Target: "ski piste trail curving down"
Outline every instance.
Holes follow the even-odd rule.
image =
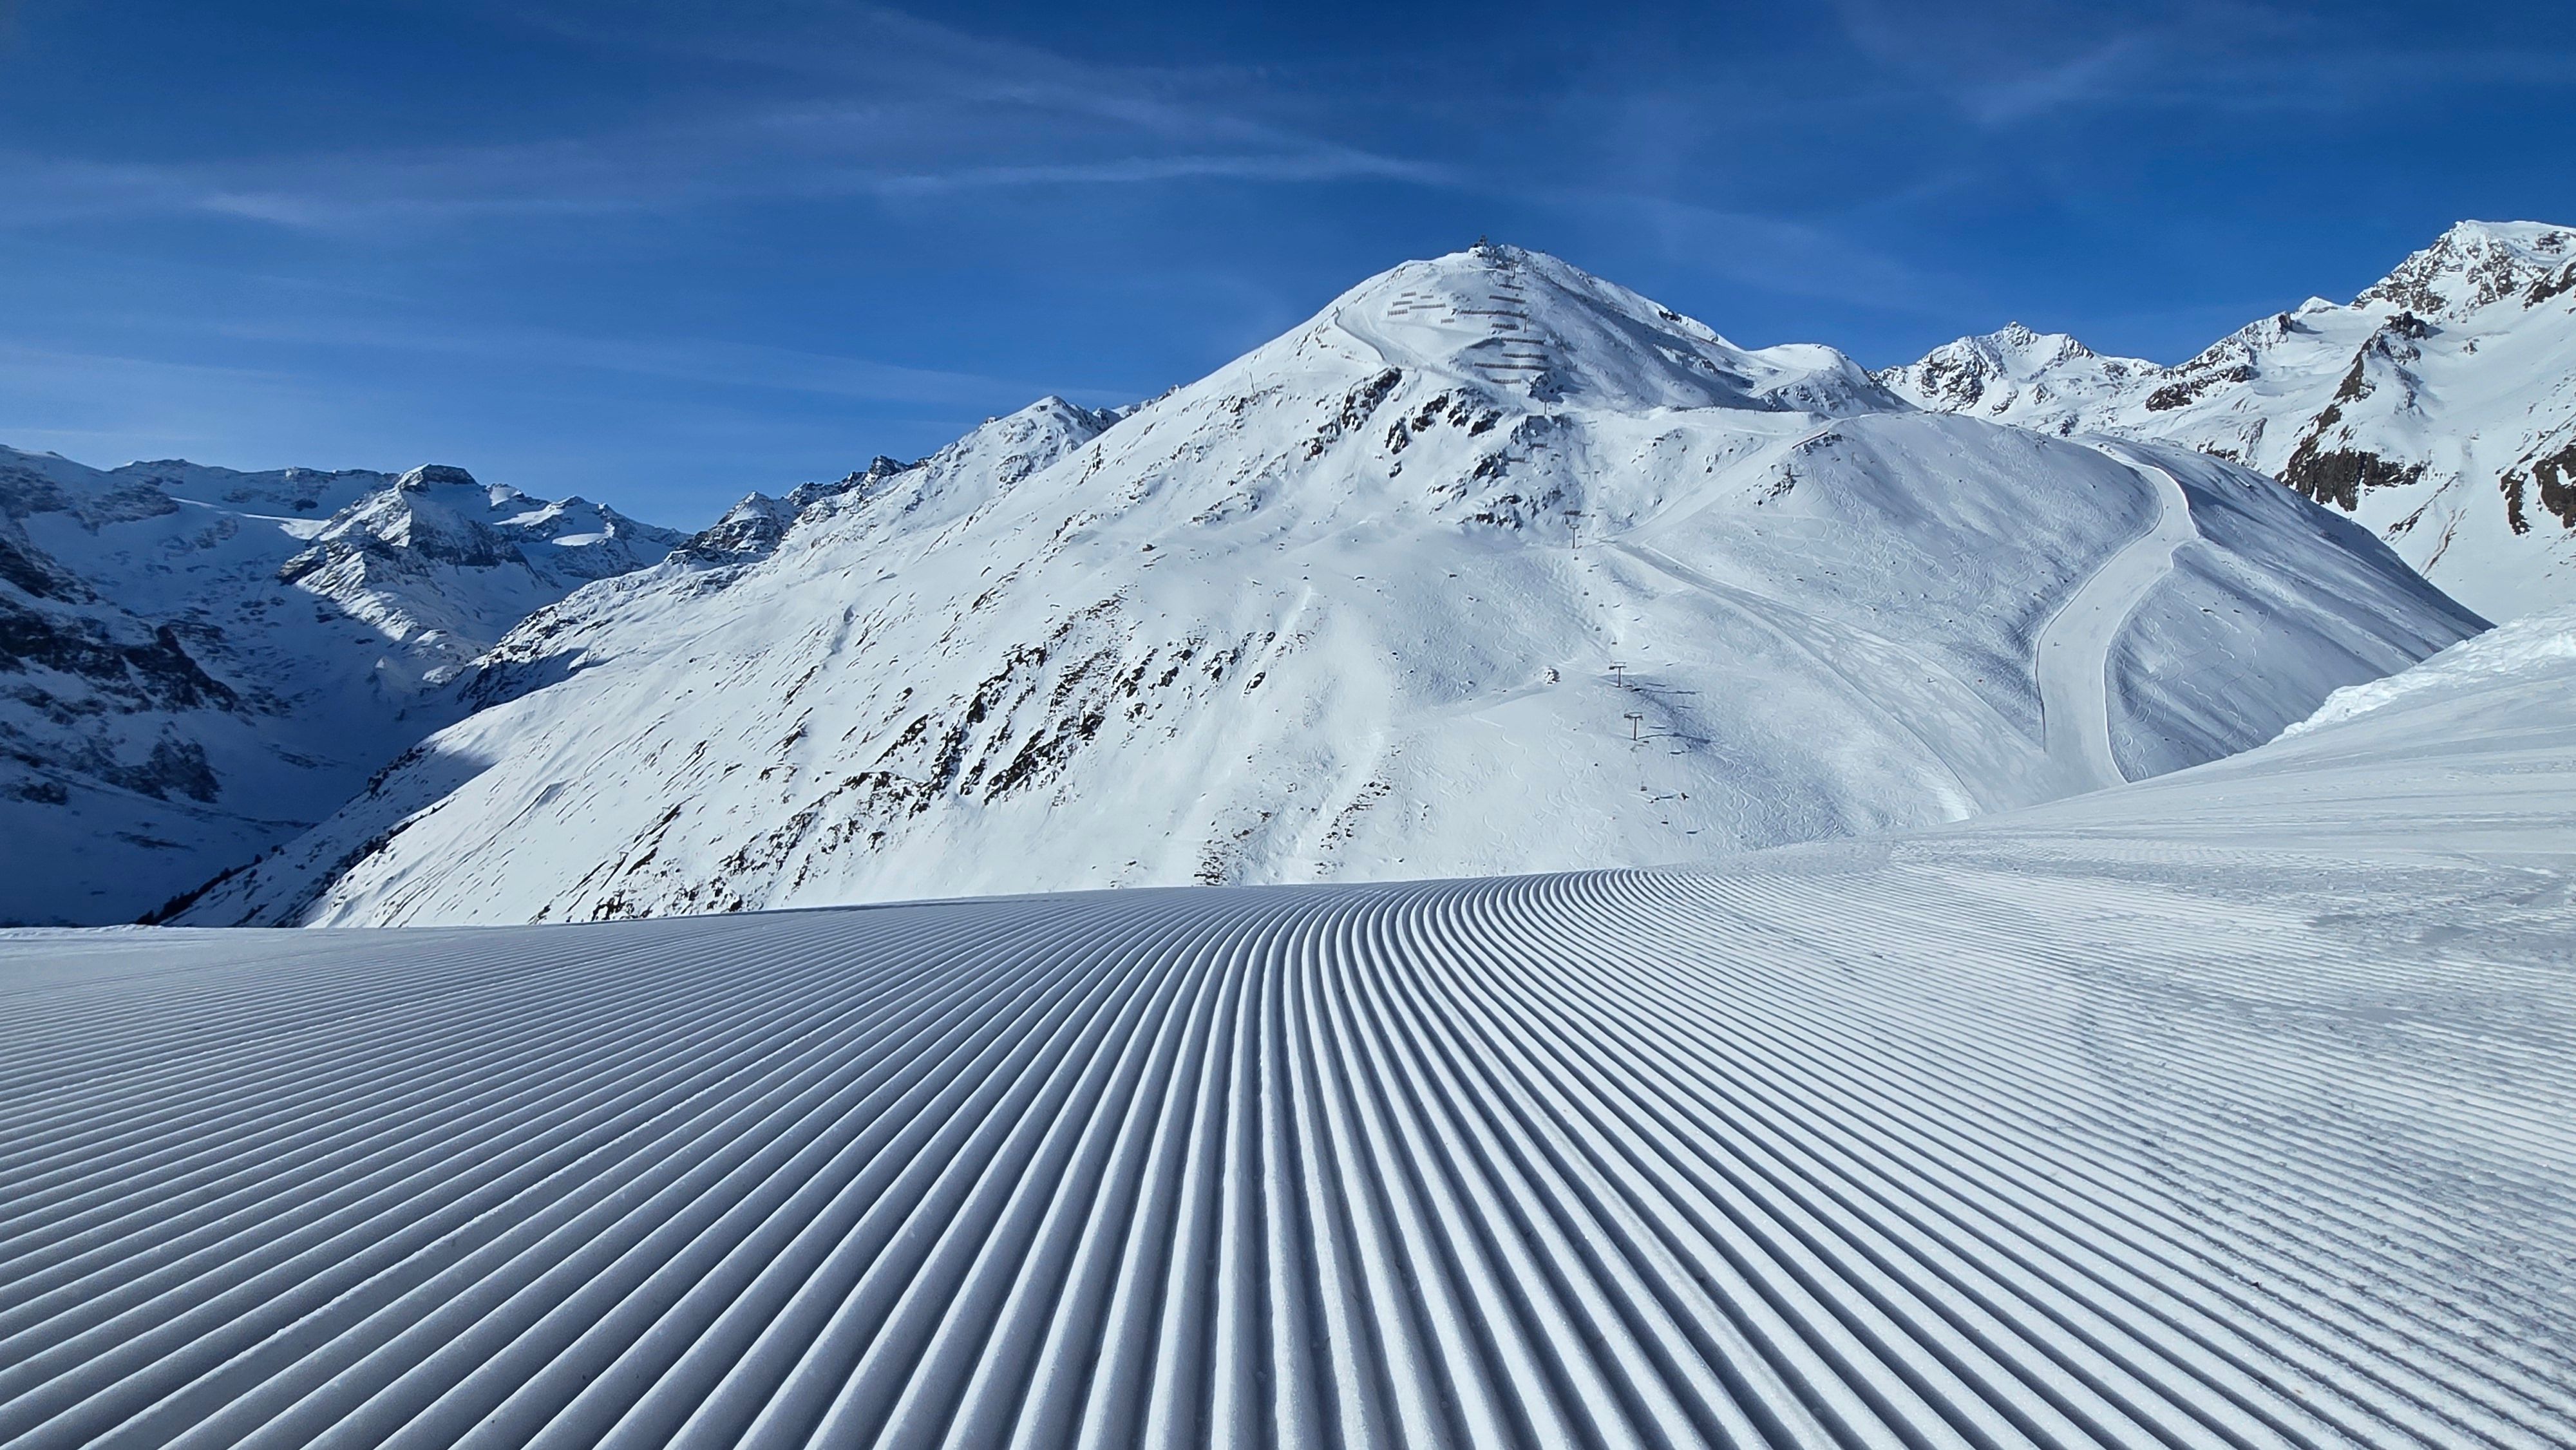
[[[2160,509],[2148,530],[2104,562],[2043,625],[2035,640],[2035,673],[2042,705],[2045,751],[2065,793],[2081,793],[2127,783],[2112,751],[2109,723],[2111,650],[2122,627],[2144,598],[2172,571],[2175,551],[2197,538],[2185,492],[2169,472],[2113,447],[2093,445],[2152,486]]]

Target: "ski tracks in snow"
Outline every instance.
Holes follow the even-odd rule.
[[[2099,444],[2091,446],[2152,485],[2160,509],[2149,529],[2105,561],[2043,625],[2034,642],[2034,669],[2042,704],[2045,751],[2065,795],[2125,784],[2127,777],[2114,759],[2109,730],[2111,652],[2119,632],[2141,601],[2171,572],[2175,551],[2198,537],[2180,483],[2163,469]]]
[[[2424,1064],[2345,1012],[2395,970],[2298,907],[2267,916],[2058,862],[2045,869],[1627,873],[1354,887],[1140,892],[521,930],[148,935],[0,943],[0,1443],[1124,1446],[2547,1446],[2572,1427],[2569,1057],[2469,1023],[2444,1039],[2446,1083],[2520,1074],[2512,1101],[2390,1118]],[[2569,1008],[2564,975],[2507,966],[2460,987],[2504,1023],[2535,990]],[[2285,1028],[2250,1030],[2243,995],[2256,991]]]
[[[1926,763],[1937,767],[1950,778],[1947,800],[1961,816],[1973,812],[1978,796],[1943,750],[1901,711],[1893,708],[1846,666],[1836,649],[1832,632],[1789,603],[1719,581],[1656,547],[1632,536],[1604,539],[1606,546],[1697,592],[1772,635],[1815,668],[1819,679],[1838,687],[1851,708],[1877,716],[1893,735],[1913,739]],[[1861,642],[1874,650],[1893,651],[1896,647],[1882,638],[1863,636]]]

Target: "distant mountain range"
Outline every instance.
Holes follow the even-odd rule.
[[[2097,354],[2071,337],[2012,327],[1945,345],[1915,363],[1878,374],[1879,381],[1918,406],[2069,435],[2092,432],[2181,443],[2274,475],[2303,494],[2356,517],[2454,597],[2494,619],[2576,601],[2576,230],[2542,224],[2461,222],[2345,306],[2314,297],[2296,309],[2252,322],[2177,367]]]
[[[575,498],[552,504],[479,484],[461,468],[425,467],[397,477],[368,471],[243,473],[176,462],[138,463],[103,473],[52,455],[0,449],[0,829],[10,868],[0,880],[0,921],[126,921],[323,819],[402,749],[461,712],[446,684],[530,611],[590,582],[661,558],[685,538]]]

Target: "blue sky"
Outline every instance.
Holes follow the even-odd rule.
[[[102,464],[173,455],[236,466],[401,466],[436,458],[547,495],[578,492],[659,521],[693,526],[745,491],[842,474],[878,452],[911,457],[1047,391],[1105,405],[1192,379],[1295,323],[1366,274],[1489,235],[1549,250],[1692,314],[1744,344],[1824,340],[1880,366],[2011,318],[2165,361],[2313,292],[2343,299],[2457,218],[2576,220],[2576,39],[2562,7],[1966,4],[1527,6],[958,4],[913,10],[772,0],[693,4],[0,1],[0,441]]]

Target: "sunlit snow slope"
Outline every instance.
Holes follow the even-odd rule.
[[[1484,248],[1393,269],[1218,374],[1121,416],[1043,401],[910,468],[885,463],[836,487],[747,503],[662,565],[584,590],[512,631],[469,687],[488,708],[428,741],[329,821],[198,900],[190,924],[404,924],[584,919],[1103,885],[1246,884],[1639,865],[1957,819],[2208,760],[2264,741],[2338,687],[2396,670],[2478,626],[2361,530],[2258,476],[2177,447],[2090,444],[1904,406],[1830,348],[1742,349],[1637,295],[1534,252]]]
[[[0,936],[0,1439],[17,1444],[1734,1445],[2565,1446],[2576,1424],[2576,615],[2483,637],[2392,685],[2341,698],[2321,726],[2220,764],[1943,833],[1756,854],[1721,869],[1356,886],[1123,892],[577,926],[397,932],[126,932]]]

